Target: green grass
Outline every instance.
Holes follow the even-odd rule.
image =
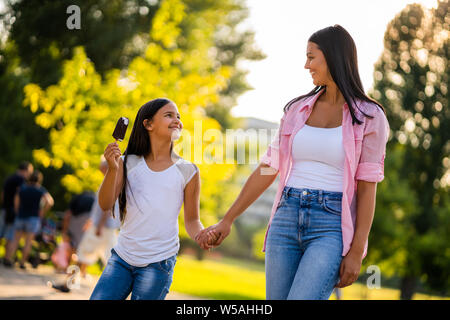
[[[223,263],[218,261],[208,260],[199,261],[192,257],[186,255],[182,255],[177,258],[171,290],[177,292],[205,298],[218,299],[265,299],[265,276],[264,271],[259,270],[254,266],[245,267],[240,263]]]
[[[180,255],[175,267],[173,283],[171,287],[173,291],[203,298],[216,299],[243,299],[256,300],[265,299],[265,280],[264,265],[228,258],[220,260],[207,260],[198,261],[193,257],[186,255]],[[385,288],[375,289],[369,289],[365,284],[355,283],[352,285],[342,289],[342,300],[398,300],[400,295],[400,291],[396,289]],[[416,293],[413,298],[417,300],[442,299],[450,299],[449,297],[442,297]],[[334,293],[329,300],[336,300]]]

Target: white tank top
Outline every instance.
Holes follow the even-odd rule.
[[[120,228],[117,244],[114,248],[118,255],[129,264],[138,267],[142,267],[152,263],[164,260],[176,254],[179,250],[178,223],[178,218],[184,197],[184,188],[199,169],[190,162],[180,158],[170,167],[162,171],[156,172],[150,169],[142,156],[129,155],[127,159],[127,185],[126,189],[127,211],[124,221]]]
[[[344,161],[345,156],[342,138],[342,126],[334,128],[324,128],[312,127],[305,124],[297,133],[294,138],[292,145],[292,168],[286,185],[290,187],[299,188],[320,189],[328,191],[332,191],[343,192],[343,183]]]

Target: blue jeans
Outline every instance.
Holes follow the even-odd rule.
[[[341,210],[342,192],[334,192],[321,190],[303,189],[298,189],[290,187],[285,187],[279,204],[268,231],[266,246],[266,298],[272,300],[309,300],[328,299],[339,280],[339,271],[342,258],[343,247],[341,225]]]
[[[173,271],[176,261],[176,255],[162,261],[150,264],[144,267],[136,267],[130,265],[118,256],[114,249],[112,249],[110,258],[90,298],[92,300],[125,300],[131,292],[131,300],[163,300],[169,291],[170,286],[172,282]]]
[[[4,224],[1,231],[0,232],[0,239],[3,238],[4,238],[9,241],[13,241],[15,236],[15,234],[14,223],[7,223],[9,224]]]

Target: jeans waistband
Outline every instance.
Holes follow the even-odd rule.
[[[316,198],[321,202],[324,197],[325,197],[342,198],[343,192],[331,191],[323,190],[319,189],[299,188],[297,188],[285,186],[282,194],[288,197],[293,197],[302,198],[307,197],[312,199]]]

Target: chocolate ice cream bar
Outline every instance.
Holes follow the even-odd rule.
[[[112,135],[115,139],[121,141],[124,139],[128,125],[129,121],[128,118],[124,117],[120,117],[118,121]]]

